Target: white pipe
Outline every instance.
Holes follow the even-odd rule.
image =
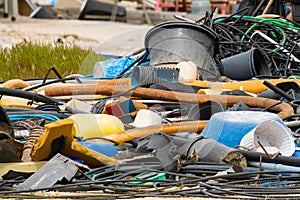
[[[279,47],[279,44],[274,40],[266,35],[260,31],[257,31],[257,30],[251,35],[251,39],[255,34],[259,34],[259,35],[273,44],[277,45],[275,46],[278,47]],[[292,54],[291,55],[291,59],[295,61],[296,62],[300,62],[300,60]],[[289,51],[285,49],[282,47],[280,47],[280,50],[284,50],[282,51],[288,54],[286,55],[289,55]]]
[[[300,126],[300,121],[292,121],[288,122],[284,122],[285,125],[291,128],[292,127],[296,127]]]

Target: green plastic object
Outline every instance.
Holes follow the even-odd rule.
[[[166,180],[166,173],[156,172],[144,172],[142,173],[137,175],[130,179],[131,180],[135,180],[131,182],[127,182],[130,184],[143,184],[141,185],[154,184],[158,183],[154,181],[157,180]],[[137,181],[140,180],[153,180],[153,182],[151,181]]]

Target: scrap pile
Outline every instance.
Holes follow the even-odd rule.
[[[1,97],[0,122],[0,198],[67,198],[67,192],[72,192],[71,198],[109,198],[168,197],[258,198],[283,198],[299,196],[300,158],[300,125],[299,121],[300,113],[300,69],[299,26],[294,22],[279,18],[270,18],[236,15],[212,19],[209,15],[196,22],[184,18],[159,24],[148,31],[145,37],[145,47],[132,54],[95,63],[93,74],[85,76],[70,76],[63,79],[53,67],[52,70],[58,75],[58,79],[30,80],[10,80],[2,84],[0,91]]]

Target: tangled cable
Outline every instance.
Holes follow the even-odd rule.
[[[213,29],[218,34],[220,41],[220,50],[216,57],[220,62],[220,60],[246,51],[254,47],[260,49],[264,54],[272,73],[272,76],[277,77],[282,77],[286,78],[294,75],[296,76],[300,74],[300,50],[298,43],[300,34],[299,32],[300,28],[294,22],[283,19],[266,18],[250,16],[242,16],[235,15],[228,17],[223,17],[215,19]]]

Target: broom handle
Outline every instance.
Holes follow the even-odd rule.
[[[265,15],[267,13],[274,1],[275,0],[269,0],[269,1],[262,14],[263,15]]]

